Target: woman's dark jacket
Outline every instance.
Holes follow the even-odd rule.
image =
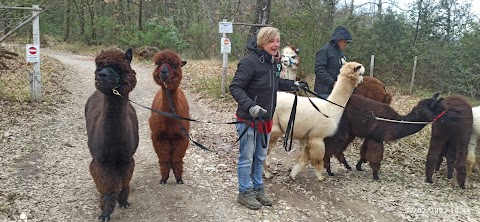
[[[277,90],[288,91],[292,91],[294,88],[294,81],[279,78],[282,67],[280,61],[262,49],[256,49],[256,50],[244,58],[239,61],[237,70],[229,88],[231,94],[238,104],[236,113],[238,117],[244,120],[253,120],[253,117],[250,115],[249,110],[252,106],[258,105],[267,110],[267,113],[262,116],[264,120],[271,120],[276,107],[276,94]]]
[[[320,94],[330,94],[333,88],[333,84],[337,81],[337,77],[340,69],[342,65],[341,58],[345,58],[344,54],[339,48],[337,44],[337,40],[344,39],[350,41],[352,40],[351,36],[348,30],[343,26],[339,26],[334,32],[329,42],[320,48],[316,55],[315,66],[315,82],[314,91]]]

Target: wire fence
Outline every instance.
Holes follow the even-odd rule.
[[[6,100],[27,101],[31,100],[30,89],[30,77],[33,72],[33,65],[26,62],[26,44],[32,43],[32,23],[30,22],[19,28],[20,25],[32,17],[32,11],[19,8],[6,8],[0,7],[0,39],[3,39],[7,34],[11,34],[0,43],[0,99]]]

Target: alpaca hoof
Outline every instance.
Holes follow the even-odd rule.
[[[291,180],[295,180],[295,175],[290,174],[289,177]]]
[[[425,182],[432,184],[433,183],[432,179],[426,179]]]
[[[335,176],[335,173],[329,172],[328,175],[331,176]]]
[[[178,179],[180,180],[177,180],[177,184],[184,184],[184,181],[182,179]]]
[[[104,214],[101,215],[98,217],[99,221],[105,222],[110,220],[110,215],[102,215]]]
[[[379,179],[378,175],[374,175],[373,178],[373,180],[378,181]]]
[[[123,203],[119,203],[119,207],[123,209],[126,209],[131,205],[127,202]]]
[[[353,170],[351,169],[353,168],[348,165],[344,166],[347,168],[345,169],[351,170]]]
[[[464,184],[460,184],[461,189],[466,189]]]
[[[164,179],[160,180],[160,184],[166,184],[167,182],[167,180],[162,180]]]
[[[268,179],[272,178],[272,176],[268,171],[264,171],[264,176],[267,180]]]
[[[363,170],[361,166],[362,165],[357,165],[356,167],[357,171],[363,171]]]

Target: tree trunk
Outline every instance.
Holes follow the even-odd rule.
[[[382,14],[383,8],[382,3],[383,3],[382,1],[384,0],[378,0],[378,5],[377,3],[378,7],[378,12],[377,17],[381,19],[382,19]]]
[[[415,33],[414,34],[413,45],[417,45],[416,44],[418,37],[420,29],[420,23],[422,15],[423,9],[423,0],[419,0],[417,1],[418,9],[418,17],[416,23]]]
[[[255,10],[255,17],[253,21],[253,24],[260,24],[267,25],[269,21],[269,17],[271,8],[271,0],[257,0]],[[260,28],[260,26],[252,26],[249,31],[249,34],[247,40],[251,38],[251,37],[255,37],[257,33]],[[248,49],[245,48],[245,55],[248,54]]]
[[[327,6],[327,16],[325,20],[325,27],[327,30],[331,30],[333,27],[334,21],[334,17],[336,10],[335,6],[336,4],[336,0],[325,0],[325,2]]]
[[[72,1],[72,2],[76,10],[75,10],[77,14],[78,18],[79,27],[79,36],[83,36],[85,33],[85,13],[83,5],[84,5],[82,0],[80,0],[78,4],[77,4],[75,0]]]
[[[72,24],[71,23],[71,3],[73,3],[69,0],[65,0],[66,2],[66,10],[65,15],[66,13],[65,24],[64,37],[64,41],[68,41],[70,37],[70,28]]]
[[[142,23],[143,11],[143,0],[139,0],[139,7],[138,22],[138,27],[141,32],[143,28],[142,29],[142,25],[143,21]]]

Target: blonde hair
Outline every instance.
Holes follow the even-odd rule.
[[[280,31],[276,28],[272,27],[262,27],[259,31],[257,35],[257,46],[260,48],[264,47],[262,46],[274,39],[275,36],[280,35]]]

